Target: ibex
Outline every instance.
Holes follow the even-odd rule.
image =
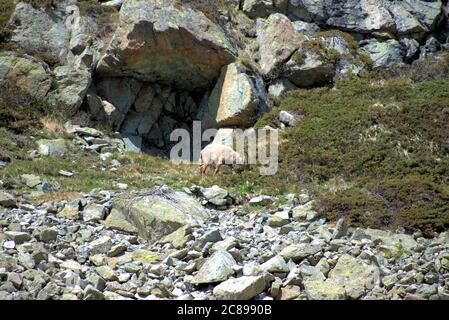
[[[244,163],[244,158],[238,153],[234,151],[231,147],[221,144],[216,143],[212,143],[207,146],[201,151],[200,156],[200,174],[201,176],[206,173],[207,168],[210,166],[215,166],[214,175],[215,175],[219,172],[220,168],[223,164],[230,165],[236,164],[243,165]]]

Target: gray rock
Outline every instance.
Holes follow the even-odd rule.
[[[342,300],[346,298],[346,294],[344,286],[330,281],[318,280],[311,279],[304,281],[304,286],[306,295],[309,300]]]
[[[259,45],[259,50],[261,58],[259,62],[261,70],[263,75],[271,75],[274,77],[278,74],[281,67],[301,45],[302,39],[293,26],[290,20],[284,15],[277,13],[278,14],[273,14],[264,22],[259,23],[257,26],[257,41]]]
[[[279,98],[280,97],[285,93],[292,90],[296,89],[297,87],[287,79],[282,78],[280,79],[276,79],[269,87],[268,92],[271,97]]]
[[[274,214],[270,215],[267,222],[270,227],[281,227],[285,225],[290,223],[289,212],[287,211],[282,211]]]
[[[322,250],[321,246],[317,245],[309,244],[297,244],[299,245],[294,244],[287,247],[282,250],[280,254],[284,259],[289,260],[291,259],[296,262],[299,262],[304,259],[312,255],[314,255]]]
[[[212,187],[201,190],[202,194],[208,201],[210,203],[217,206],[224,206],[228,204],[228,197],[229,195],[228,191],[216,185],[212,186]]]
[[[13,34],[11,40],[17,44],[28,52],[40,52],[49,55],[58,61],[67,54],[70,37],[69,32],[65,25],[65,20],[67,16],[65,9],[68,3],[62,2],[57,4],[55,9],[49,10],[42,10],[34,7],[30,4],[23,2],[19,2],[16,6],[12,19],[13,23]]]
[[[21,244],[23,243],[31,240],[31,235],[25,232],[13,231],[6,231],[4,233],[7,239],[14,241],[17,244]]]
[[[329,274],[328,280],[334,283],[337,283],[345,287],[347,296],[353,299],[358,299],[368,290],[372,289],[380,283],[380,277],[379,270],[377,267],[365,264],[362,260],[354,258],[348,254],[344,254],[339,258],[335,268],[330,271]]]
[[[258,107],[259,101],[255,86],[248,70],[244,67],[235,63],[224,67],[217,83],[211,93],[207,105],[204,105],[205,108],[200,109],[196,118],[202,121],[203,128],[209,128],[213,127],[217,128],[237,126],[242,127],[247,127],[253,123],[256,109]]]
[[[68,150],[67,147],[66,141],[63,139],[50,140],[46,140],[42,139],[37,141],[38,149],[39,154],[43,156],[62,156],[66,154]]]
[[[296,221],[302,221],[304,220],[311,221],[315,220],[318,216],[318,213],[314,210],[313,209],[313,202],[311,201],[307,203],[306,204],[295,207],[292,211],[292,219]]]
[[[141,88],[141,83],[135,79],[129,78],[117,78],[113,77],[103,79],[96,83],[96,88],[98,92],[99,96],[116,107],[121,114],[126,115],[131,107],[134,103]]]
[[[210,252],[213,253],[219,250],[223,250],[228,251],[238,246],[238,241],[236,238],[232,237],[228,237],[223,240],[216,243],[211,247]]]
[[[299,19],[304,21],[313,22],[323,22],[326,16],[324,2],[326,1],[320,0],[290,0],[288,6],[287,11],[295,20]]]
[[[242,10],[251,18],[264,18],[269,16],[275,10],[273,1],[271,0],[245,0],[243,1]]]
[[[0,81],[5,79],[14,84],[32,96],[40,99],[44,98],[50,89],[51,85],[51,78],[44,65],[40,63],[28,56],[20,56],[13,52],[0,52]]]
[[[294,115],[286,111],[280,111],[279,116],[279,118],[280,122],[281,122],[288,126],[294,126],[297,120],[297,116]]]
[[[105,297],[103,293],[91,285],[88,285],[84,290],[83,295],[84,293],[84,300],[105,300]]]
[[[78,109],[81,105],[87,92],[92,80],[91,72],[74,64],[66,64],[68,65],[58,66],[53,70],[54,78],[53,85],[54,83],[54,90],[49,93],[48,100],[55,105],[63,105],[74,110]]]
[[[293,26],[296,31],[302,33],[311,33],[320,32],[321,30],[321,28],[316,24],[298,20],[299,21],[293,21]]]
[[[24,184],[30,188],[33,188],[37,186],[42,183],[42,181],[40,177],[32,174],[25,174],[21,176],[21,179]]]
[[[326,24],[331,27],[335,27],[341,29],[348,30],[352,32],[369,33],[377,31],[384,31],[386,32],[395,30],[395,22],[389,11],[383,6],[384,1],[380,0],[367,1],[349,0],[326,0],[318,2],[320,3],[324,2],[324,10],[327,16]]]
[[[46,243],[48,243],[56,240],[58,235],[58,231],[56,229],[52,228],[44,228],[44,229],[40,231],[39,236],[40,240]]]
[[[90,243],[90,254],[96,254],[107,253],[112,247],[113,243],[110,237],[106,236],[103,236],[95,240]]]
[[[218,250],[210,257],[206,261],[192,280],[192,283],[197,285],[200,284],[204,284],[222,282],[228,279],[234,272],[233,268],[237,263],[229,252],[222,250]]]
[[[384,42],[380,42],[376,40],[371,39],[362,49],[366,52],[373,62],[373,67],[388,67],[402,62],[401,45],[395,40],[389,40]]]
[[[6,208],[12,208],[16,207],[17,204],[15,199],[14,196],[8,193],[1,191],[0,192],[0,206],[2,206]]]
[[[339,239],[345,236],[347,236],[346,235],[348,231],[348,226],[345,219],[344,218],[340,218],[337,223],[333,234],[332,237],[334,239]]]
[[[282,256],[277,255],[272,258],[260,266],[262,270],[272,273],[288,273],[290,270],[287,264]]]
[[[138,0],[124,2],[120,11],[120,24],[105,54],[100,60],[97,70],[98,74],[104,76],[132,76],[144,81],[174,84],[177,88],[192,90],[209,87],[218,76],[222,67],[234,61],[235,50],[220,27],[209,20],[203,13],[182,5],[176,5],[171,1],[152,0],[150,1]],[[159,57],[156,59],[148,59],[148,56]],[[141,43],[137,48],[133,43]],[[140,41],[145,38],[145,42]]]
[[[147,239],[158,239],[173,232],[182,226],[191,225],[201,225],[205,219],[209,216],[208,212],[202,207],[196,199],[182,192],[176,192],[168,189],[160,188],[156,188],[142,196],[136,195],[126,195],[115,200],[113,208],[121,212],[121,214],[125,219],[126,223],[130,223],[138,229],[139,235]]]
[[[82,213],[83,217],[84,222],[93,222],[103,220],[106,214],[106,209],[103,205],[93,204],[89,204],[89,205],[85,207]]]
[[[104,222],[104,224],[108,227],[125,232],[135,234],[133,233],[138,233],[138,230],[136,226],[134,226],[132,222],[128,221],[125,215],[119,210],[113,208],[108,216]]]
[[[228,280],[220,284],[214,288],[213,293],[216,296],[220,299],[227,300],[249,300],[253,298],[264,291],[267,285],[266,280],[264,276],[245,276],[237,278]]]

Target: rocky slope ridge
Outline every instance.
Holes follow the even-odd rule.
[[[193,187],[184,191],[174,191],[166,186],[130,193],[103,191],[80,195],[72,200],[31,202],[22,196],[0,192],[0,299],[61,299],[65,300],[138,299],[261,299],[265,300],[318,299],[449,299],[449,260],[447,232],[434,239],[425,239],[418,233],[409,235],[372,229],[349,228],[342,219],[336,224],[329,224],[312,209],[308,194],[291,195],[289,201],[281,206],[270,205],[275,199],[268,197],[254,197],[250,202],[253,209],[233,205],[233,195],[216,186],[209,188]]]
[[[17,3],[7,24],[9,46],[16,50],[2,52],[0,59],[0,78],[10,80],[29,92],[54,104],[62,104],[75,110],[81,109],[89,112],[94,119],[107,124],[129,138],[137,149],[156,154],[165,153],[170,145],[169,133],[175,128],[190,128],[192,120],[202,120],[204,127],[230,128],[252,126],[259,116],[273,106],[270,100],[293,88],[327,85],[337,78],[359,73],[368,68],[380,68],[422,59],[429,53],[446,48],[447,26],[446,1],[324,1],[264,1],[222,1],[213,4],[187,1],[130,0],[115,3],[77,2],[73,0],[54,1],[49,5],[31,0]]]

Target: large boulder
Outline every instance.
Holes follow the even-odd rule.
[[[206,261],[192,280],[192,283],[197,285],[204,284],[208,284],[213,283],[222,282],[228,279],[234,272],[234,268],[237,264],[231,254],[225,250],[219,249],[209,258]]]
[[[47,72],[43,64],[39,63],[29,56],[19,56],[12,52],[4,52],[0,54],[0,81],[5,80],[16,85],[16,86],[29,94],[38,98],[44,98],[48,92],[51,86],[51,77]]]
[[[409,0],[405,1],[386,1],[385,5],[393,16],[398,33],[407,34],[412,33],[429,32],[435,29],[442,15],[442,1],[438,0]]]
[[[373,229],[367,228],[369,229],[364,230],[364,234],[376,244],[380,247],[381,251],[382,251],[388,256],[397,256],[408,255],[412,254],[415,250],[417,248],[418,244],[412,235],[402,234],[398,234],[383,230]]]
[[[368,290],[370,290],[379,285],[380,277],[380,270],[375,266],[366,264],[363,260],[351,256],[346,253],[339,258],[335,267],[331,270],[327,281],[341,285],[345,288],[347,296],[352,299],[358,299]]]
[[[315,38],[320,41],[320,42],[324,48],[328,60],[333,60],[335,73],[340,77],[350,74],[358,74],[365,66],[365,62],[360,56],[359,44],[350,34],[335,30],[324,32]]]
[[[90,113],[94,119],[109,126],[115,130],[119,129],[125,118],[125,114],[121,113],[120,110],[111,103],[103,99],[99,96],[95,86],[92,84],[86,94],[86,100]]]
[[[105,78],[96,83],[96,87],[98,92],[100,96],[113,105],[119,110],[119,112],[126,115],[133,104],[141,87],[140,82],[134,79],[130,78]]]
[[[165,188],[155,188],[144,194],[126,195],[118,198],[114,203],[113,208],[119,211],[121,215],[126,221],[125,225],[133,225],[138,231],[139,235],[146,239],[157,240],[175,231],[179,228],[188,225],[199,225],[203,223],[204,219],[208,217],[208,213],[200,204],[196,199],[182,192],[178,192]],[[116,213],[114,219],[121,217]],[[117,226],[117,221],[113,224]]]
[[[172,84],[181,89],[193,90],[210,87],[219,76],[221,68],[234,60],[235,50],[220,27],[211,21],[201,12],[181,5],[174,0],[126,0],[122,6],[120,12],[120,23],[106,52],[98,64],[97,72],[98,76],[129,76],[146,81],[168,84]]]
[[[305,40],[298,49],[292,56],[290,60],[285,64],[283,72],[288,79],[295,85],[299,87],[309,87],[319,85],[321,85],[332,82],[335,75],[334,67],[335,59],[330,59],[325,48],[320,40]]]
[[[439,0],[418,0],[396,1],[370,0],[323,0],[318,3],[324,2],[324,11],[327,19],[326,22],[327,26],[335,27],[353,32],[368,33],[377,32],[377,31],[403,34],[407,34],[427,32],[434,30],[440,20],[442,13],[442,2]]]
[[[296,20],[298,19],[309,22],[323,22],[325,19],[324,0],[289,0],[288,7],[288,13]]]
[[[245,68],[238,64],[234,63],[224,67],[221,75],[210,96],[208,102],[199,112],[197,118],[202,121],[202,126],[209,128],[214,127],[237,126],[243,127],[251,125],[254,120],[254,113],[259,103],[259,99],[252,78],[245,72]]]
[[[244,0],[243,3],[242,8],[243,10],[249,17],[254,18],[261,18],[269,16],[273,12],[275,8],[272,0]]]
[[[92,80],[91,73],[85,69],[72,64],[66,64],[68,65],[58,66],[53,70],[54,76],[54,85],[55,89],[49,94],[49,101],[54,104],[60,104],[76,110],[80,107],[89,88]]]
[[[253,298],[264,291],[267,285],[266,280],[264,276],[244,276],[238,278],[230,279],[222,283],[215,287],[213,291],[214,295],[223,300],[249,300]]]
[[[56,60],[60,60],[66,56],[68,47],[70,40],[70,33],[65,24],[68,14],[65,7],[77,1],[67,0],[57,2],[55,7],[50,10],[34,7],[30,4],[25,2],[18,2],[12,17],[13,24],[12,28],[13,32],[10,40],[16,43],[27,52],[31,54],[38,53],[43,54]]]
[[[277,73],[279,69],[291,56],[298,48],[301,44],[303,39],[295,29],[292,23],[285,15],[277,13],[278,14],[272,14],[265,22],[260,22],[257,26],[257,41],[259,45],[260,57],[259,64],[263,75],[273,75]]]
[[[43,156],[62,156],[66,154],[68,150],[66,140],[64,139],[46,140],[48,139],[41,139],[37,141],[38,149],[39,154]]]
[[[403,59],[402,55],[401,46],[398,41],[392,39],[387,41],[383,42],[373,39],[370,39],[367,44],[362,47],[363,51],[369,56],[373,63],[373,67],[387,67],[401,63]]]
[[[279,14],[272,14],[266,21],[258,24],[257,31],[257,40],[259,45],[260,55],[260,59],[259,63],[262,74],[271,78],[276,78],[283,75],[295,85],[301,87],[309,87],[315,85],[321,85],[332,81],[335,74],[334,69],[334,65],[335,61],[329,58],[325,47],[320,39],[308,39],[295,30],[293,23],[285,15]]]
[[[377,31],[395,31],[395,24],[390,12],[383,6],[384,0],[324,0],[324,9],[327,16],[326,24],[330,26],[350,31],[364,33],[369,33]]]

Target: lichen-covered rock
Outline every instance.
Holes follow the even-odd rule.
[[[344,286],[340,284],[329,281],[326,281],[318,279],[309,279],[304,281],[304,286],[306,295],[309,300],[343,300],[346,296],[346,292]]]
[[[12,52],[4,52],[0,54],[0,81],[5,80],[12,83],[32,96],[39,98],[44,98],[48,92],[51,86],[51,78],[49,74],[46,70],[43,64],[39,63],[29,56],[19,56]]]
[[[245,13],[250,17],[253,18],[263,18],[269,16],[272,12],[273,14],[274,8],[273,1],[271,0],[244,0],[242,8]]]
[[[387,231],[380,230],[376,229],[371,229],[369,228],[365,230],[365,234],[376,244],[382,246],[384,250],[386,250],[392,255],[408,255],[412,253],[416,248],[418,244],[412,235],[402,234],[397,234]]]
[[[268,94],[272,97],[278,98],[288,91],[296,89],[297,87],[291,82],[287,79],[281,78],[276,80],[270,85],[268,90]]]
[[[368,265],[360,259],[357,259],[347,254],[344,254],[339,258],[335,268],[330,271],[328,281],[344,286],[346,293],[349,298],[356,299],[360,298],[368,289],[372,289],[379,284],[380,278],[379,268],[371,265]]]
[[[125,215],[119,210],[113,208],[108,216],[104,222],[104,225],[111,228],[129,233],[138,233],[138,229],[134,226],[132,222],[128,221]]]
[[[102,79],[96,83],[96,88],[100,96],[107,101],[116,107],[120,113],[126,115],[132,105],[133,105],[141,87],[141,83],[133,78],[116,78],[115,77]]]
[[[335,76],[334,65],[334,61],[331,61],[326,55],[325,49],[318,46],[316,46],[316,42],[304,41],[288,62],[284,65],[284,72],[290,81],[298,87],[309,87],[317,85],[322,85],[331,82]]]
[[[318,245],[311,244],[307,244],[301,243],[303,244],[294,244],[287,247],[282,250],[280,254],[285,260],[289,260],[290,259],[294,261],[295,262],[299,262],[308,257],[317,253],[321,251],[323,249]]]
[[[370,39],[366,45],[364,45],[362,49],[366,52],[373,62],[373,67],[388,67],[402,62],[402,56],[401,47],[398,41],[392,39],[384,42],[380,42],[374,39]]]
[[[45,10],[41,8],[34,8],[31,4],[23,2],[18,2],[12,17],[13,24],[12,28],[13,32],[11,40],[16,43],[28,53],[43,53],[57,60],[62,60],[67,54],[70,38],[70,34],[65,24],[68,14],[66,11],[66,7],[74,2],[70,0],[58,2],[53,10]]]
[[[195,276],[192,281],[192,283],[197,285],[202,284],[206,284],[213,283],[222,282],[228,279],[234,272],[233,268],[236,264],[236,262],[230,253],[224,250],[219,249],[209,258],[206,261]]]
[[[237,126],[244,127],[248,126],[254,121],[255,111],[259,103],[259,101],[253,81],[244,68],[237,64],[233,63],[224,68],[221,75],[210,96],[209,101],[198,113],[197,118],[202,121],[202,126],[206,128],[216,127]]]
[[[303,40],[296,31],[291,21],[284,15],[277,13],[278,14],[273,14],[264,22],[259,23],[257,26],[257,41],[259,45],[260,57],[259,65],[260,63],[261,72],[265,75],[269,75],[276,74],[281,66],[285,63],[298,48]]]
[[[172,0],[127,0],[122,6],[120,12],[120,24],[105,54],[100,60],[96,73],[101,76],[131,76],[146,81],[173,84],[178,88],[192,90],[208,87],[218,78],[221,68],[234,60],[235,50],[220,27],[212,22],[202,13],[193,9],[177,4]]]
[[[53,71],[54,75],[54,82],[55,90],[51,91],[48,98],[51,103],[56,105],[61,104],[73,110],[78,109],[81,105],[92,81],[91,73],[87,70],[71,64],[56,67]]]
[[[326,24],[329,26],[339,28],[353,32],[368,33],[376,31],[395,31],[395,23],[390,13],[383,5],[384,1],[380,0],[324,0],[324,9],[327,17]]]
[[[2,206],[6,208],[11,208],[16,206],[16,201],[13,195],[10,194],[0,190],[0,206]]]
[[[61,139],[51,140],[42,139],[37,141],[38,149],[39,154],[43,156],[61,156],[65,155],[68,150],[67,145],[65,139]]]
[[[184,193],[167,190],[159,188],[157,188],[150,191],[148,194],[131,196],[126,196],[115,201],[114,208],[120,211],[123,217],[137,228],[139,235],[147,239],[158,239],[171,233],[181,227],[188,225],[196,225],[201,224],[208,214],[201,206],[197,200]]]
[[[190,239],[191,241],[192,237],[191,236],[192,230],[191,226],[187,225],[178,229],[170,234],[162,238],[161,242],[164,243],[170,243],[174,248],[179,249],[183,248]]]
[[[390,1],[384,2],[385,7],[389,10],[395,21],[397,32],[401,34],[406,34],[428,32],[433,30],[437,24],[442,14],[442,2],[438,0],[422,1],[424,0],[410,0],[408,1]]]
[[[264,291],[266,287],[266,280],[264,276],[245,276],[237,278],[228,280],[222,283],[215,287],[213,291],[214,295],[220,299],[227,300],[249,300],[253,298]]]
[[[326,16],[324,8],[324,0],[290,0],[289,2],[287,12],[291,15],[297,20],[301,20],[309,22],[323,22]]]

